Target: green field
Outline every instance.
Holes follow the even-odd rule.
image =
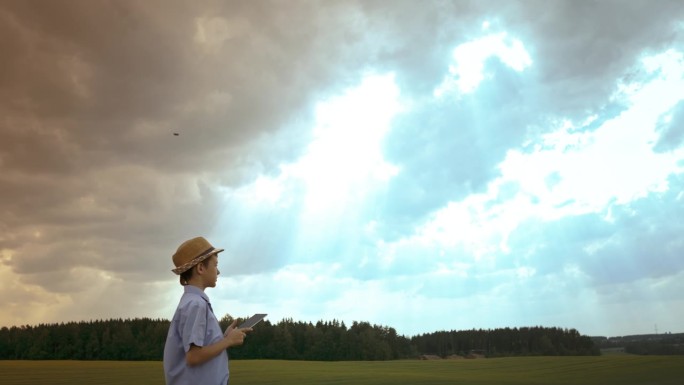
[[[596,357],[537,357],[466,360],[448,360],[426,361],[410,360],[375,362],[324,362],[249,360],[231,362],[231,385],[282,384],[362,384],[471,384],[475,385],[514,384],[579,384],[584,385],[681,384],[684,379],[684,356],[640,356],[617,355]],[[161,362],[79,361],[0,361],[0,383],[6,385],[29,384],[124,384],[129,385],[164,384]]]

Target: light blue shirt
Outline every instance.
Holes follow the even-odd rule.
[[[223,333],[210,305],[209,299],[203,291],[194,286],[187,285],[171,322],[164,349],[163,363],[165,376],[167,385],[227,385],[229,380],[228,357],[227,352],[224,351],[209,361],[199,365],[191,367],[186,364],[186,354],[190,348],[191,344],[202,347],[210,345],[223,338]]]

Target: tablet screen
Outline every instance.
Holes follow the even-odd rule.
[[[266,314],[261,314],[259,313],[254,315],[248,319],[238,326],[238,328],[251,328],[268,315]]]

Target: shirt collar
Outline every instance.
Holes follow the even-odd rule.
[[[205,292],[198,288],[192,285],[185,285],[184,288],[184,293],[191,294],[199,295],[201,297],[208,303],[210,303],[209,299]]]

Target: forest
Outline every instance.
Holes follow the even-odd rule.
[[[601,353],[590,337],[581,335],[577,330],[545,327],[532,327],[451,331],[442,331],[410,337],[399,335],[394,328],[355,321],[349,327],[337,320],[312,323],[285,319],[274,324],[267,320],[258,324],[245,340],[244,345],[229,349],[230,359],[272,359],[330,361],[359,360],[388,360],[414,358],[428,355],[441,358],[474,355],[488,357],[549,355],[597,355]],[[0,328],[0,359],[43,360],[162,360],[164,342],[171,321],[160,319],[138,318],[134,319],[116,319],[5,327]],[[225,316],[220,322],[223,331],[228,327],[230,320]]]
[[[661,334],[651,334],[633,335],[614,337],[591,337],[595,345],[600,349],[621,350],[628,354],[647,355],[684,355],[684,333],[668,333]]]

